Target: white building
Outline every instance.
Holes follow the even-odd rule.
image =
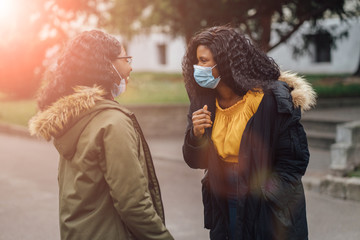
[[[311,32],[309,23],[305,23],[287,42],[280,45],[268,53],[278,64],[282,70],[290,70],[302,73],[323,74],[350,74],[356,71],[360,60],[360,18],[349,20],[349,23],[343,23],[338,19],[328,19],[318,22],[328,29],[332,29],[333,26],[337,26],[333,31],[341,32],[348,27],[348,36],[336,42],[336,48],[331,48],[327,39]],[[182,37],[173,38],[165,34],[159,33],[154,33],[147,35],[139,35],[134,37],[127,45],[127,51],[129,55],[133,56],[133,71],[177,72],[181,72],[181,62],[185,52],[186,46],[185,41]],[[312,41],[310,45],[310,53],[294,59],[292,46],[303,39],[301,37],[302,33],[312,37]]]
[[[151,34],[137,35],[127,44],[126,48],[129,55],[133,56],[133,62],[132,64],[134,71],[144,71],[167,72],[181,72],[181,62],[186,50],[185,41],[182,37],[173,38],[168,35],[161,33],[153,33]]]
[[[303,73],[322,74],[350,74],[355,72],[359,66],[360,56],[360,18],[351,20],[347,23],[342,23],[338,18],[328,19],[318,22],[327,29],[332,29],[334,33],[338,33],[348,28],[348,36],[338,40],[336,43],[336,48],[330,48],[330,39],[328,36],[310,32],[310,23],[306,23],[285,43],[280,45],[268,53],[277,62],[281,69],[286,70],[292,70]],[[309,47],[310,52],[298,58],[294,58],[292,46],[296,44],[301,44],[303,34],[304,34],[312,38]]]

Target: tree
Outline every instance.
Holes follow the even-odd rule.
[[[77,20],[81,17],[86,22],[89,17],[93,15],[100,17],[102,16],[97,7],[99,3],[107,3],[109,0],[79,0],[75,1],[67,0],[1,0],[0,21],[0,31],[1,35],[0,44],[0,92],[4,93],[13,98],[25,98],[32,97],[39,86],[44,68],[43,63],[49,48],[61,45],[71,34],[71,23]]]
[[[125,34],[130,37],[139,31],[145,29],[149,29],[154,26],[161,27],[162,31],[172,34],[174,36],[184,36],[187,43],[194,33],[206,27],[223,24],[229,24],[242,30],[259,46],[265,51],[269,51],[287,40],[306,21],[311,21],[315,23],[318,20],[331,15],[336,15],[342,19],[346,19],[356,14],[356,9],[345,10],[345,0],[274,0],[270,1],[266,0],[206,0],[117,0],[110,11],[111,17],[108,25],[115,26],[119,32]],[[271,43],[271,34],[273,23],[281,23],[281,28],[274,29],[278,37],[278,42]]]

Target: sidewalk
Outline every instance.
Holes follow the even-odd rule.
[[[48,142],[5,134],[0,134],[0,161],[1,165],[0,172],[0,189],[2,193],[0,199],[0,239],[9,240],[51,240],[59,240],[58,207],[57,165],[58,154],[55,148]],[[166,224],[176,240],[208,239],[208,230],[203,228],[203,208],[201,198],[201,185],[200,180],[203,175],[203,170],[190,169],[182,159],[181,147],[183,139],[177,138],[149,138],[148,142],[150,146],[162,193],[166,219]],[[306,191],[307,215],[310,240],[338,240],[342,239],[351,240],[356,240],[360,239],[359,221],[360,217],[360,203],[336,199],[310,191]]]

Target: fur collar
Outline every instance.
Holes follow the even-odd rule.
[[[30,119],[29,124],[29,130],[31,135],[35,135],[43,138],[47,140],[47,141],[51,140],[51,137],[57,136],[63,132],[68,123],[75,119],[82,113],[94,107],[97,101],[104,100],[104,96],[106,95],[106,91],[98,86],[90,87],[82,86],[78,86],[74,88],[74,93],[70,95],[63,97],[58,100],[45,110],[37,113],[34,117]]]
[[[316,105],[316,94],[312,87],[310,83],[308,82],[303,78],[294,73],[287,71],[285,72],[281,72],[281,74],[279,78],[279,80],[284,82],[288,84],[288,86],[292,89],[291,94],[293,101],[294,106],[297,107],[301,107],[301,111],[305,111],[309,110]]]

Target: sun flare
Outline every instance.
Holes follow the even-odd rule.
[[[1,35],[0,41],[0,45],[6,45],[17,33],[18,19],[20,15],[20,11],[22,8],[19,0],[0,0],[0,37]]]
[[[6,19],[11,19],[16,13],[16,7],[17,9],[16,2],[17,1],[11,0],[0,0],[0,19],[2,22],[8,20]]]

